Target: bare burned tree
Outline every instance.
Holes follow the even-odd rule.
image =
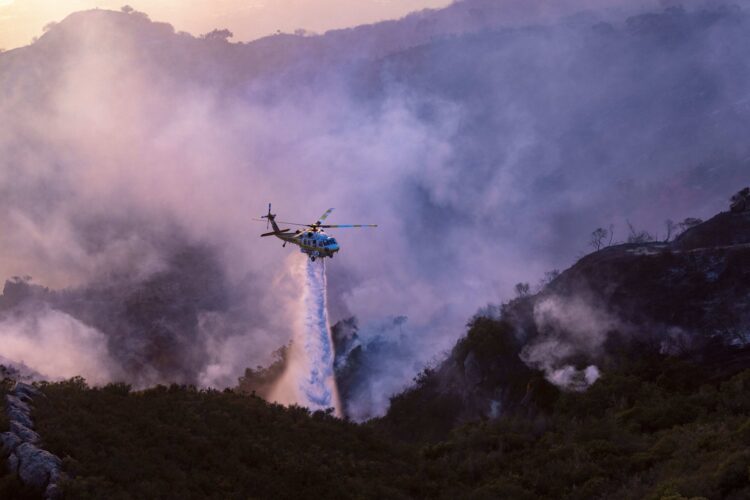
[[[590,244],[597,252],[604,246],[604,242],[611,233],[607,230],[601,227],[596,229],[591,233],[590,238]]]

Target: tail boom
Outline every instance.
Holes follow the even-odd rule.
[[[271,203],[269,203],[268,209],[268,213],[260,218],[262,219],[266,219],[271,225],[274,231],[270,233],[264,234],[260,236],[269,236],[278,233],[289,231],[288,229],[282,231],[278,226],[275,220],[276,214],[271,214]]]

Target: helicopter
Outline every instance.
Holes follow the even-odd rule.
[[[288,242],[299,246],[301,252],[307,254],[313,263],[317,258],[332,258],[340,250],[340,246],[336,239],[326,234],[323,229],[332,228],[351,228],[378,227],[378,224],[359,224],[329,225],[323,223],[334,209],[330,208],[315,222],[311,224],[304,224],[281,221],[276,221],[276,214],[271,213],[271,202],[268,206],[268,213],[255,221],[266,221],[268,230],[269,223],[274,230],[260,235],[262,237],[275,236],[284,241],[282,247],[285,247]],[[293,231],[289,229],[280,229],[278,224],[297,226],[304,228]]]

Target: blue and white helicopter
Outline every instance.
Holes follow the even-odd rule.
[[[333,228],[353,228],[378,227],[377,224],[339,225],[328,225],[323,223],[334,209],[330,208],[314,224],[303,224],[280,221],[276,221],[276,214],[271,214],[271,206],[269,202],[268,213],[255,221],[265,220],[273,229],[273,231],[262,234],[260,237],[275,236],[284,241],[282,247],[285,247],[288,242],[299,246],[301,252],[307,254],[312,261],[327,257],[331,258],[340,250],[340,246],[336,239],[325,233],[322,229]],[[293,231],[289,229],[280,229],[278,224],[298,226],[304,228]]]

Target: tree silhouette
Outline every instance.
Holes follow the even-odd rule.
[[[215,29],[211,31],[200,36],[203,40],[218,41],[228,42],[228,39],[233,37],[233,33],[227,29]]]
[[[590,240],[590,244],[597,252],[601,249],[610,233],[609,231],[601,227],[596,229],[591,233]]]
[[[518,297],[524,297],[530,294],[530,285],[527,283],[520,282],[515,285],[514,289]]]

